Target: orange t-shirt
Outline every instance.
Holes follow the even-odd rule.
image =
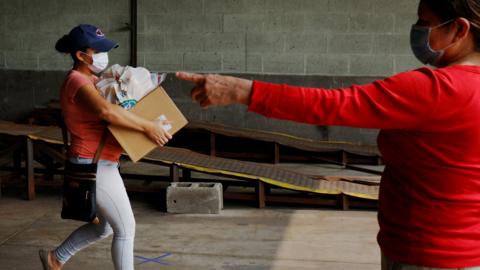
[[[84,86],[89,84],[95,87],[95,83],[99,79],[95,76],[90,77],[75,70],[71,70],[68,74],[62,86],[60,94],[61,107],[64,115],[64,121],[71,135],[71,143],[68,156],[72,157],[93,158],[98,147],[102,135],[106,127],[106,123],[98,117],[98,115],[90,111],[80,104],[76,103],[76,95],[79,89]],[[100,160],[118,161],[123,149],[109,132]]]

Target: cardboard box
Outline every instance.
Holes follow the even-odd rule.
[[[153,120],[166,117],[167,120],[173,121],[169,130],[169,134],[173,135],[186,125],[188,122],[181,112],[162,87],[159,87],[153,91],[139,101],[135,107],[130,110],[132,112],[146,119]],[[136,162],[142,158],[158,146],[143,134],[144,133],[112,125],[107,126],[110,131],[128,155],[132,161]]]

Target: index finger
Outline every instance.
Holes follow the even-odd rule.
[[[205,81],[206,76],[201,74],[185,72],[177,72],[176,75],[177,78],[183,80],[190,81],[196,84],[203,84]]]

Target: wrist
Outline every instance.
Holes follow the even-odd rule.
[[[251,80],[243,79],[239,79],[238,88],[239,89],[235,92],[238,94],[237,99],[239,103],[244,104],[248,106],[250,104],[253,87],[253,81]]]
[[[145,120],[142,126],[142,128],[143,132],[147,132],[152,130],[153,128],[154,130],[154,125],[152,121],[146,120]]]

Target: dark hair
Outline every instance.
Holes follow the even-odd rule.
[[[461,17],[466,19],[470,22],[471,26],[470,31],[472,34],[474,39],[476,50],[480,52],[480,1],[476,0],[422,0],[429,8],[433,12],[438,15],[442,22],[443,22]]]
[[[58,52],[63,53],[70,54],[75,63],[79,60],[77,58],[76,56],[76,52],[79,51],[86,52],[88,48],[78,48],[73,44],[69,35],[65,35],[59,39],[56,43],[55,48]]]

